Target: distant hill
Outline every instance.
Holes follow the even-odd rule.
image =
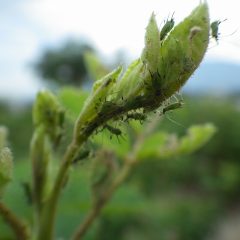
[[[202,93],[217,95],[235,94],[240,92],[240,65],[232,63],[226,62],[203,62],[200,67],[199,67],[183,89],[184,92],[192,94],[192,93],[197,94],[204,94]]]

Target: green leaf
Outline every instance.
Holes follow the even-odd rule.
[[[189,128],[186,135],[178,139],[175,134],[169,134],[161,132],[155,134],[146,139],[138,155],[138,159],[145,159],[153,157],[163,159],[184,155],[190,154],[200,148],[204,145],[209,141],[216,131],[216,128],[211,124],[210,123],[203,125],[199,125],[193,126]]]
[[[160,54],[160,50],[161,46],[159,29],[158,28],[154,13],[153,13],[149,21],[148,25],[146,29],[145,42],[145,47],[142,54],[141,58],[144,64],[145,62],[150,72],[151,71],[153,74],[157,70],[160,63],[160,59],[161,55]]]
[[[154,157],[158,157],[159,153],[158,154],[159,149],[162,145],[166,144],[166,142],[168,138],[168,134],[163,132],[158,132],[154,134],[147,138],[146,139],[143,144],[141,149],[138,155],[138,158],[141,159],[149,158]]]
[[[212,124],[208,123],[204,125],[196,125],[189,128],[187,135],[181,138],[180,141],[178,151],[181,154],[188,154],[194,151],[195,151],[201,147],[209,141],[211,137],[215,134],[216,130],[216,127]]]
[[[91,76],[94,81],[101,78],[109,72],[109,69],[105,66],[103,64],[100,60],[95,53],[89,51],[84,54],[84,61],[85,59],[87,69]]]
[[[94,119],[100,110],[103,104],[105,103],[110,91],[117,80],[122,71],[122,67],[118,67],[110,73],[101,79],[95,82],[91,93],[85,102],[82,110],[79,116],[78,123],[77,125],[81,128],[81,126],[86,124],[87,123],[91,122],[92,119]]]
[[[58,96],[59,100],[66,110],[67,116],[68,117],[73,121],[75,121],[83,107],[84,103],[87,98],[89,94],[88,92],[81,89],[79,89],[71,87],[64,87],[58,92]]]

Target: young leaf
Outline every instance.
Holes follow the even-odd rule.
[[[200,148],[209,141],[216,131],[214,125],[208,123],[203,125],[196,125],[189,128],[187,133],[184,137],[178,138],[173,134],[161,133],[157,133],[153,135],[146,139],[139,153],[138,158],[141,159],[147,159],[153,157],[163,159],[165,159],[177,156],[189,154],[195,151]]]
[[[106,66],[104,66],[102,62],[100,60],[95,53],[89,51],[85,53],[84,54],[84,59],[86,63],[86,67],[87,67],[89,73],[90,73],[92,80],[94,80],[94,81],[101,78],[106,75],[109,71]]]
[[[207,142],[208,142],[211,137],[216,133],[216,127],[213,125],[209,123],[208,124],[202,125],[196,125],[189,128],[187,135],[180,140],[179,148],[178,152],[182,154],[188,154],[194,151],[201,147]]]
[[[76,121],[77,118],[84,105],[84,103],[87,98],[89,94],[88,92],[83,90],[70,87],[64,87],[59,90],[58,95],[59,100],[63,106],[66,110],[66,117],[69,117],[73,122]]]
[[[160,63],[160,57],[161,57],[160,53],[161,43],[159,39],[160,34],[159,31],[155,17],[154,13],[153,13],[146,29],[145,42],[145,47],[142,54],[141,59],[144,62],[142,63],[146,63],[148,70],[153,73],[157,70]]]

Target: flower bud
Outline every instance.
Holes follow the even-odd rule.
[[[122,70],[122,67],[118,67],[107,75],[94,83],[92,92],[86,101],[78,120],[78,124],[76,125],[83,125],[95,118],[102,106],[107,100],[107,97],[111,94],[109,94],[111,90],[115,84]]]
[[[142,54],[141,59],[146,65],[150,72],[156,72],[160,63],[160,50],[161,46],[160,35],[156,20],[155,21],[155,16],[156,15],[152,14],[150,20],[146,29],[145,42],[145,47]]]
[[[0,126],[0,150],[6,145],[6,141],[8,133],[7,128],[3,126]]]
[[[162,59],[161,64],[159,68],[162,79],[162,91],[166,97],[170,97],[173,94],[180,89],[193,73],[199,65],[207,49],[208,44],[209,40],[209,17],[208,8],[206,3],[201,3],[186,19],[175,27],[171,32],[163,44],[161,48],[161,55]]]
[[[64,111],[60,105],[57,99],[50,91],[45,90],[38,93],[33,109],[33,120],[35,127],[39,127],[40,126],[44,127],[45,133],[49,135],[51,139],[55,142],[58,139],[63,127],[64,115]]]
[[[209,20],[207,4],[205,2],[199,4],[188,17],[175,27],[175,23],[173,17],[164,24],[162,31],[159,30],[153,13],[146,30],[145,43],[145,47],[140,58],[133,62],[122,77],[120,75],[122,68],[118,68],[94,84],[92,93],[89,97],[78,119],[75,130],[77,140],[82,141],[100,126],[111,119],[117,120],[122,115],[126,114],[130,111],[140,109],[146,112],[152,111],[162,106],[165,101],[177,92],[193,73],[199,65],[207,49],[209,38]]]
[[[3,148],[0,152],[0,197],[2,196],[4,189],[9,182],[11,181],[12,177],[13,163],[11,151],[7,148]]]

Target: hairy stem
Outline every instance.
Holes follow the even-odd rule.
[[[77,144],[74,140],[69,146],[64,156],[64,158],[57,175],[53,189],[49,198],[45,205],[45,207],[42,216],[41,216],[39,232],[37,234],[37,240],[50,240],[54,238],[54,227],[57,204],[60,193],[66,179],[70,165],[74,156],[83,143],[85,141],[79,141]]]
[[[14,233],[16,237],[16,239],[22,240],[26,240],[30,239],[28,226],[24,223],[8,208],[7,207],[3,202],[0,202],[0,216],[1,214],[3,218],[6,223],[10,226]]]

